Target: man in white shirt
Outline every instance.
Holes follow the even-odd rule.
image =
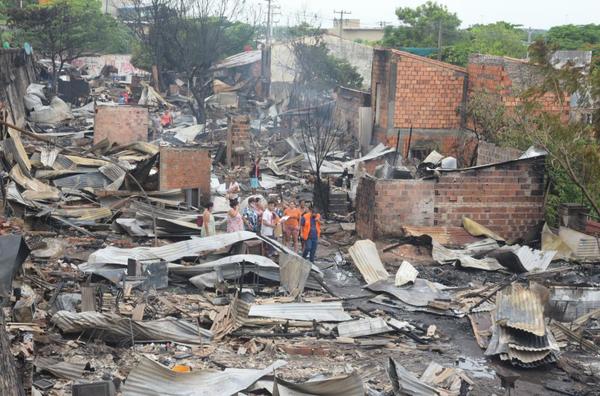
[[[277,221],[277,215],[274,213],[275,203],[274,201],[269,201],[267,209],[263,212],[262,217],[262,223],[261,234],[266,237],[270,238],[274,238],[274,231]],[[273,249],[271,245],[267,244],[267,255],[270,256],[273,254]]]

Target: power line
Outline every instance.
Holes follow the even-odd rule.
[[[343,10],[337,11],[334,10],[334,14],[340,14],[339,25],[339,35],[340,39],[342,38],[343,28],[343,23],[344,17],[343,19],[344,14],[349,15],[351,14],[351,12]]]

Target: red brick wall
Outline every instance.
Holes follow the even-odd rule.
[[[244,166],[247,161],[249,155],[250,139],[250,118],[244,114],[230,117],[227,139],[227,161],[230,166]]]
[[[527,89],[538,84],[541,77],[536,67],[524,61],[494,56],[476,54],[470,57],[467,69],[469,77],[469,90],[470,94],[479,90],[496,93],[500,95],[502,101],[508,109],[514,108],[523,102],[519,96]],[[562,106],[554,94],[548,93],[536,100],[542,111],[558,114],[565,122],[569,120],[570,107],[568,97]]]
[[[397,69],[396,100],[394,118],[394,128],[408,128],[412,125],[415,129],[459,129],[461,125],[460,109],[462,104],[466,73],[465,69],[448,64],[406,53],[396,53]]]
[[[377,109],[379,109],[379,123],[375,123],[374,133],[379,142],[382,131],[378,131],[377,127],[381,127],[383,131],[387,130],[387,122],[388,103],[390,84],[389,77],[391,53],[389,50],[375,49],[373,57],[371,85],[371,100],[373,111],[374,123],[375,120]],[[377,87],[379,87],[380,93],[379,98],[377,94]],[[385,136],[385,131],[382,135]]]
[[[149,121],[148,109],[140,106],[97,106],[96,111],[94,125],[94,144],[98,143],[106,138],[112,143],[122,144],[122,145],[140,141],[147,141]]]
[[[459,129],[461,125],[461,116],[459,110],[462,105],[466,73],[466,69],[442,62],[400,51],[376,49],[374,53],[372,72],[372,101],[380,111],[379,126],[387,130],[388,122],[387,116],[388,108],[388,103],[392,97],[391,90],[395,90],[395,103],[393,121],[393,128],[408,128],[412,125],[416,129]],[[390,67],[396,62],[396,85],[392,86]],[[376,83],[380,84],[381,94],[379,103],[377,103]],[[376,108],[374,107],[374,117]]]
[[[356,209],[356,230],[362,238],[376,238],[399,235],[402,225],[421,225],[462,226],[462,216],[467,216],[510,240],[524,237],[528,231],[542,222],[544,217],[543,197],[544,181],[544,158],[535,158],[481,168],[443,173],[437,182],[420,180],[378,180],[364,183],[362,178],[357,192]],[[433,196],[432,204],[428,204],[428,196]]]
[[[356,227],[360,236],[372,239],[388,235],[398,235],[402,225],[407,224],[430,226],[434,223],[434,196],[433,181],[407,180],[382,180],[365,177],[359,181],[356,203],[357,217]]]
[[[160,147],[160,154],[159,181],[160,190],[179,189],[200,189],[204,198],[210,197],[211,158],[208,150],[201,149]]]

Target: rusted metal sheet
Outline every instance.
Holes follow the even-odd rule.
[[[498,292],[496,298],[496,323],[507,327],[528,332],[540,337],[546,336],[546,330],[544,320],[543,305],[538,295],[533,290],[515,284]]]

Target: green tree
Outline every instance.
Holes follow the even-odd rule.
[[[102,13],[99,0],[57,0],[47,5],[32,5],[22,8],[12,8],[8,10],[9,24],[16,32],[17,37],[21,44],[27,40],[39,54],[54,61],[52,71],[54,84],[65,63],[80,57],[95,55],[102,52],[115,42],[112,33],[116,27],[116,21],[111,17]]]
[[[560,49],[569,50],[587,50],[600,49],[600,24],[574,25],[570,24],[568,25],[564,25],[552,27],[547,33],[546,38],[548,42]]]
[[[444,46],[453,44],[461,38],[461,32],[459,28],[461,21],[456,14],[449,11],[447,7],[431,1],[427,2],[415,8],[405,7],[401,7],[396,10],[396,14],[402,25],[397,27],[387,26],[384,31],[384,36],[381,42],[382,46],[395,48],[408,47],[438,47],[438,43]]]
[[[134,48],[134,66],[147,66],[147,62],[158,68],[159,74],[166,70],[180,72],[188,78],[192,94],[196,102],[195,114],[200,123],[205,121],[204,99],[211,93],[211,85],[213,74],[211,68],[214,63],[230,55],[241,52],[246,45],[253,44],[256,36],[256,24],[240,21],[245,2],[244,0],[197,1],[193,0],[152,0],[148,2],[144,0],[133,0],[134,10],[129,25],[140,40],[140,48]]]

